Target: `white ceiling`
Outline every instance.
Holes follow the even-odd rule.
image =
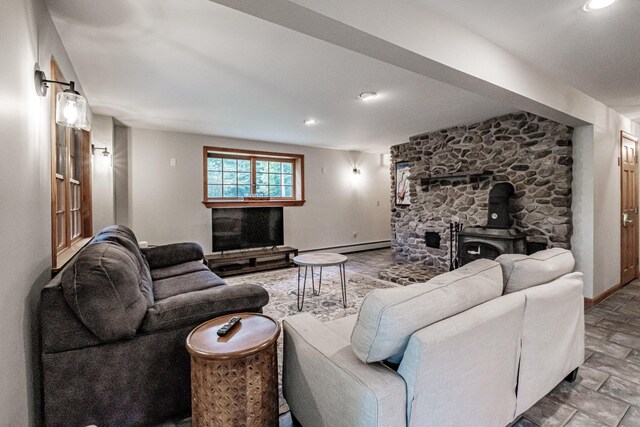
[[[206,0],[47,0],[48,7],[94,112],[111,115],[130,126],[354,150],[384,151],[391,145],[405,142],[409,136],[453,125],[472,122],[514,111],[514,107],[447,85]],[[640,0],[618,0],[611,8],[588,14],[581,10],[584,0],[444,0],[403,0],[417,2],[506,49],[543,72],[598,99],[636,121],[640,121]],[[378,91],[381,97],[367,104],[355,99],[361,91]],[[319,121],[311,128],[301,123],[308,117]]]
[[[634,120],[640,122],[640,0],[617,0],[611,7],[589,13],[581,10],[586,0],[486,0],[479,1],[459,0],[415,0],[433,11],[471,30],[522,59],[547,74],[595,98]]]
[[[458,124],[478,121],[515,110],[515,108],[430,79],[205,0],[47,0],[48,7],[94,112],[113,116],[129,126],[354,150],[385,151],[389,146],[407,141],[409,136]],[[360,92],[373,90],[381,94],[376,100],[364,103],[355,99]],[[315,118],[319,123],[311,128],[301,124],[305,118]]]

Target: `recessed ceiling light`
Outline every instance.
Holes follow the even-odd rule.
[[[583,9],[584,11],[589,12],[605,8],[613,4],[616,0],[590,0],[584,5]]]
[[[373,99],[377,97],[378,94],[375,92],[364,92],[358,95],[358,99],[362,100],[363,101],[368,101]]]
[[[303,121],[304,124],[309,126],[317,124],[317,121],[314,119],[307,119]]]

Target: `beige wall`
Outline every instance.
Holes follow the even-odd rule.
[[[92,122],[92,144],[98,147],[107,147],[111,155],[107,157],[103,156],[101,150],[96,150],[96,154],[92,158],[92,172],[93,210],[93,226],[94,234],[106,226],[115,224],[114,195],[113,166],[113,150],[114,124],[111,116],[94,115]]]
[[[285,207],[285,244],[304,250],[389,240],[390,184],[389,164],[382,164],[380,154],[353,152],[216,137],[138,129],[131,129],[129,145],[129,189],[130,193],[129,220],[139,239],[154,243],[165,243],[190,240],[200,243],[207,253],[211,251],[211,213],[202,203],[202,147],[206,145],[247,149],[296,153],[305,155],[305,197],[307,201],[303,207]],[[362,170],[361,175],[355,177],[352,171],[354,163]],[[170,166],[171,158],[176,159],[176,166]]]
[[[572,203],[573,220],[572,251],[576,259],[576,270],[583,272],[585,284],[584,295],[588,297],[593,297],[593,280],[594,238],[593,179],[593,154],[594,134],[592,125],[586,125],[575,128],[573,139],[573,162]]]
[[[50,59],[53,54],[66,78],[78,81],[42,0],[3,0],[0,4],[0,50],[3,56],[0,66],[0,141],[2,148],[0,167],[3,176],[0,180],[0,234],[2,241],[0,248],[0,336],[2,340],[0,347],[0,426],[23,426],[36,423],[38,414],[35,408],[39,403],[38,374],[38,349],[36,323],[36,306],[40,289],[49,280],[51,263],[50,208],[51,193],[50,162],[50,94],[44,98],[37,96],[34,88],[33,71],[37,61],[50,78]]]

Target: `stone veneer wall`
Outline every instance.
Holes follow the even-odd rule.
[[[491,119],[481,123],[455,127],[412,137],[409,142],[391,147],[392,201],[392,248],[407,259],[446,269],[449,264],[449,223],[458,219],[465,226],[487,225],[488,191],[498,182],[511,182],[517,190],[509,207],[513,225],[527,234],[527,241],[546,244],[550,247],[570,248],[570,240],[572,233],[571,191],[572,175],[572,128],[530,113],[515,113]],[[456,172],[485,170],[494,172],[494,179],[484,179],[475,184],[451,181],[434,182],[427,188],[422,188],[419,178],[430,176],[435,167],[433,175]],[[395,165],[396,161],[409,161],[411,166],[410,206],[395,206]],[[437,231],[441,237],[441,249],[427,248],[424,239],[425,231]]]

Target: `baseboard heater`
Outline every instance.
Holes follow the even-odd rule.
[[[361,251],[386,248],[391,246],[390,240],[382,240],[380,241],[368,242],[353,244],[319,248],[300,250],[300,253],[314,252],[327,251],[332,251],[342,253],[358,252]]]

